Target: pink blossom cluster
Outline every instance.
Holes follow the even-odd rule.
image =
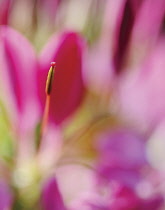
[[[1,0],[0,5],[0,146],[0,210],[28,210],[33,209],[46,210],[165,210],[165,156],[164,152],[165,142],[165,13],[165,0],[93,0],[89,1],[71,0]],[[45,91],[47,76],[52,61],[55,70],[49,95]]]

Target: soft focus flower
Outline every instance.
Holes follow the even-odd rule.
[[[45,88],[48,69],[50,65],[50,61],[56,60],[56,64],[58,67],[56,68],[55,77],[51,93],[50,113],[50,118],[54,124],[59,125],[75,111],[81,103],[84,92],[84,87],[81,74],[82,68],[82,62],[83,40],[80,35],[74,32],[68,32],[58,36],[53,36],[50,42],[43,50],[41,57],[38,60],[35,53],[29,42],[20,33],[9,27],[3,25],[0,29],[0,44],[1,48],[0,52],[1,74],[1,98],[7,109],[7,113],[11,113],[10,123],[14,123],[10,129],[14,129],[10,132],[18,137],[17,138],[14,143],[16,146],[18,158],[17,163],[14,168],[13,177],[14,186],[21,188],[34,182],[35,179],[39,176],[38,173],[47,173],[46,169],[50,168],[56,162],[58,155],[54,155],[57,146],[60,150],[60,144],[61,138],[58,129],[54,127],[53,132],[50,126],[48,124],[48,134],[44,133],[44,139],[40,135],[37,137],[34,136],[34,132],[38,123],[42,120],[42,116],[45,103]],[[42,141],[38,153],[36,150],[37,160],[35,157],[32,165],[31,163],[31,158],[35,156],[33,151],[36,149],[36,138],[40,138],[39,141]],[[38,169],[35,168],[36,160],[38,165]],[[18,182],[18,177],[22,178]],[[9,96],[10,100],[7,100]]]
[[[72,0],[65,1],[59,0],[7,0],[0,2],[0,160],[0,209],[4,210],[9,209],[79,210],[163,210],[165,206],[164,197],[165,193],[164,152],[164,124],[165,120],[164,79],[164,71],[165,67],[164,58],[165,45],[164,34],[165,0],[107,0],[103,1],[95,0],[86,0],[82,1]]]
[[[55,79],[52,92],[52,98],[50,108],[50,114],[51,118],[56,124],[60,123],[74,111],[79,105],[83,95],[84,89],[81,72],[82,70],[82,47],[83,49],[82,40],[77,33],[67,33],[62,35],[57,38],[57,36],[53,37],[47,47],[45,47],[38,62],[34,51],[26,39],[19,33],[8,27],[1,27],[1,42],[2,48],[1,48],[3,59],[1,56],[1,66],[6,69],[4,74],[7,74],[5,78],[8,82],[10,90],[14,94],[16,106],[21,114],[24,114],[30,107],[30,113],[32,106],[35,111],[33,118],[38,107],[37,88],[42,108],[45,104],[45,88],[47,73],[51,60],[56,60],[57,66]],[[73,100],[69,100],[71,96]],[[9,107],[13,107],[11,103]],[[20,45],[17,45],[19,41]]]

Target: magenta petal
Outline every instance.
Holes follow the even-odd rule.
[[[134,191],[126,187],[123,187],[119,188],[117,192],[114,194],[114,198],[110,206],[112,209],[121,210],[129,210],[134,209],[141,210],[140,206],[140,202],[141,202],[137,195],[136,195]]]
[[[140,169],[146,165],[147,163],[145,151],[145,144],[141,138],[136,134],[133,132],[126,130],[122,129],[118,129],[118,130],[105,133],[100,136],[99,139],[97,146],[97,149],[99,153],[99,157],[98,166],[97,166],[100,176],[98,177],[101,182],[102,182],[102,178],[103,178],[109,182],[116,181],[129,187],[132,188],[139,182],[141,178],[141,174],[139,173],[139,169]]]
[[[57,183],[55,179],[56,178],[52,178],[50,179],[49,179],[45,185],[43,190],[41,199],[42,205],[43,210],[66,210],[65,206],[58,188]]]
[[[37,65],[36,60],[35,54],[33,50],[33,49],[29,43],[23,36],[13,29],[9,27],[2,26],[0,29],[0,42],[2,53],[1,61],[1,65],[4,71],[7,75],[7,77],[11,91],[15,96],[17,106],[19,111],[22,112],[26,109],[25,107],[35,99],[36,95],[36,80],[35,82],[36,77],[35,77]]]
[[[82,53],[83,41],[78,34],[74,33],[65,33],[57,39],[55,35],[44,49],[41,55],[40,60],[41,68],[39,73],[38,71],[38,78],[39,96],[41,101],[42,107],[44,107],[45,101],[45,83],[47,75],[48,70],[50,66],[50,62],[55,61],[56,63],[56,67],[53,86],[51,94],[50,111],[50,116],[53,121],[57,124],[59,124],[73,112],[79,105],[82,99],[84,92],[84,87],[82,77]]]
[[[100,176],[98,178],[99,183],[103,183],[103,181],[106,181],[106,183],[111,183],[115,182],[122,185],[126,186],[132,189],[141,181],[142,177],[138,171],[134,170],[125,169],[117,167],[106,167],[100,164],[99,167],[99,174]]]
[[[152,210],[156,210],[161,209],[162,206],[163,208],[164,200],[164,199],[162,195],[155,195],[155,196],[150,198],[146,200],[142,200],[141,202],[141,206],[140,210],[145,210],[147,209]]]
[[[133,132],[126,130],[122,129],[118,129],[118,130],[110,132],[105,133],[100,136],[99,139],[97,147],[100,154],[100,157],[103,161],[103,163],[109,165],[107,166],[116,167],[127,169],[135,169],[142,166],[146,163],[146,156],[144,139],[143,139]]]
[[[3,210],[10,209],[12,204],[12,196],[8,186],[3,182],[0,182],[0,209]]]
[[[130,209],[130,210],[134,209],[139,210],[159,210],[162,205],[164,201],[163,196],[161,195],[155,195],[152,197],[148,197],[145,199],[140,198],[136,193],[136,191],[129,188],[122,186],[124,187],[119,188],[117,191],[113,196],[114,196],[112,201],[110,205],[110,209],[121,210],[126,210]]]

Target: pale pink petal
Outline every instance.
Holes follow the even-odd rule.
[[[146,58],[147,53],[155,46],[156,42],[159,37],[161,32],[161,28],[163,24],[165,13],[165,1],[163,0],[153,1],[155,0],[144,0],[142,3],[138,13],[136,17],[133,29],[132,35],[131,46],[130,57],[129,62],[134,65],[135,65],[140,61],[141,61],[145,58]]]
[[[165,118],[165,101],[164,95],[165,89],[164,76],[165,62],[164,58],[165,48],[165,41],[160,41],[157,46],[150,54],[143,64],[137,68],[133,70],[130,74],[125,76],[120,82],[120,86],[119,90],[120,94],[121,108],[124,112],[125,118],[129,119],[139,125],[139,127],[146,129],[146,128],[154,125],[159,122]]]
[[[44,17],[50,19],[48,20],[53,22],[57,13],[57,10],[59,5],[61,1],[62,0],[39,0],[38,3],[38,8],[41,13],[41,15],[44,15]]]

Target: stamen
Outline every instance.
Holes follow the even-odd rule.
[[[55,62],[51,62],[51,66],[49,71],[48,74],[46,84],[46,89],[45,90],[47,95],[50,95],[52,89],[52,85],[54,76],[54,71],[56,63]]]
[[[53,81],[54,77],[54,73],[56,64],[55,62],[51,62],[51,66],[49,70],[47,78],[45,91],[46,93],[46,99],[45,106],[44,110],[43,117],[41,125],[40,134],[39,138],[38,147],[40,146],[42,138],[45,132],[45,130],[47,126],[49,114],[50,102],[50,97],[52,89]]]

